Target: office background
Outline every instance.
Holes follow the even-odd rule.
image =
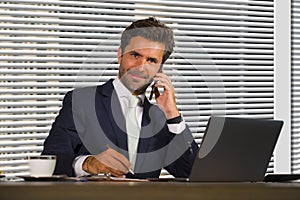
[[[73,88],[99,84],[118,75],[117,50],[121,33],[132,21],[150,16],[154,16],[174,29],[176,44],[174,53],[164,66],[166,73],[170,75],[174,83],[179,108],[192,131],[196,141],[200,144],[209,115],[221,115],[268,119],[283,119],[285,124],[280,141],[280,145],[270,163],[267,173],[278,172],[300,173],[300,150],[299,115],[300,101],[299,45],[300,1],[272,0],[155,0],[147,3],[142,0],[47,0],[11,0],[9,1],[0,1],[0,49],[1,53],[0,60],[0,170],[9,176],[28,174],[27,156],[40,154],[44,140],[47,136],[52,123],[60,108],[64,94]]]

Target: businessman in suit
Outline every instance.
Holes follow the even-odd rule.
[[[109,173],[118,177],[143,178],[154,178],[159,176],[162,168],[164,168],[175,177],[188,177],[197,152],[198,146],[194,140],[189,129],[176,106],[174,91],[171,80],[163,71],[162,66],[173,51],[174,45],[173,31],[155,18],[152,17],[136,21],[126,28],[121,37],[121,44],[118,50],[119,73],[116,79],[107,81],[105,84],[93,87],[78,88],[65,94],[62,107],[52,126],[49,135],[45,141],[42,154],[51,154],[57,155],[57,163],[54,174],[65,174],[69,176],[80,176],[92,174]],[[156,105],[151,104],[145,95],[145,91],[152,82]]]

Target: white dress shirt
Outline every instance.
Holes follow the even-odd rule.
[[[123,114],[126,116],[129,101],[127,96],[132,95],[129,90],[125,87],[121,81],[118,78],[113,81],[113,85],[117,95],[119,99]],[[83,155],[85,156],[80,156],[76,157],[73,163],[73,166],[76,176],[79,176],[90,175],[82,169],[82,167],[84,160],[90,155]],[[185,122],[184,120],[177,124],[167,124],[169,131],[175,134],[180,134],[185,128]],[[143,108],[141,105],[143,104],[145,97],[145,95],[139,95],[139,99],[140,98],[142,102],[140,106],[137,106],[136,112],[139,128],[141,128],[142,117],[143,113]]]

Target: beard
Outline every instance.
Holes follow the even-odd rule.
[[[151,83],[152,82],[149,82],[140,87],[136,89],[133,93],[134,95],[138,95],[143,94],[145,93],[147,88],[148,88]]]
[[[149,78],[149,75],[144,73],[142,73],[137,70],[133,68],[129,70],[125,71],[125,69],[121,67],[119,69],[119,78],[120,80],[128,90],[132,92],[132,94],[137,95],[143,94],[147,91],[146,90],[153,80],[153,78]],[[131,78],[131,74],[141,77],[145,80],[143,81],[134,80]]]

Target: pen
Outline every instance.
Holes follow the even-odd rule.
[[[133,175],[135,175],[135,174],[132,169],[129,168],[128,170],[128,174],[129,173]]]
[[[127,169],[129,171],[127,172],[133,175],[135,175],[135,174],[131,168],[128,168],[127,167],[127,166],[125,166],[125,165],[125,164],[122,163]],[[106,146],[109,150],[110,149],[112,148],[108,145],[110,144],[106,144]]]

